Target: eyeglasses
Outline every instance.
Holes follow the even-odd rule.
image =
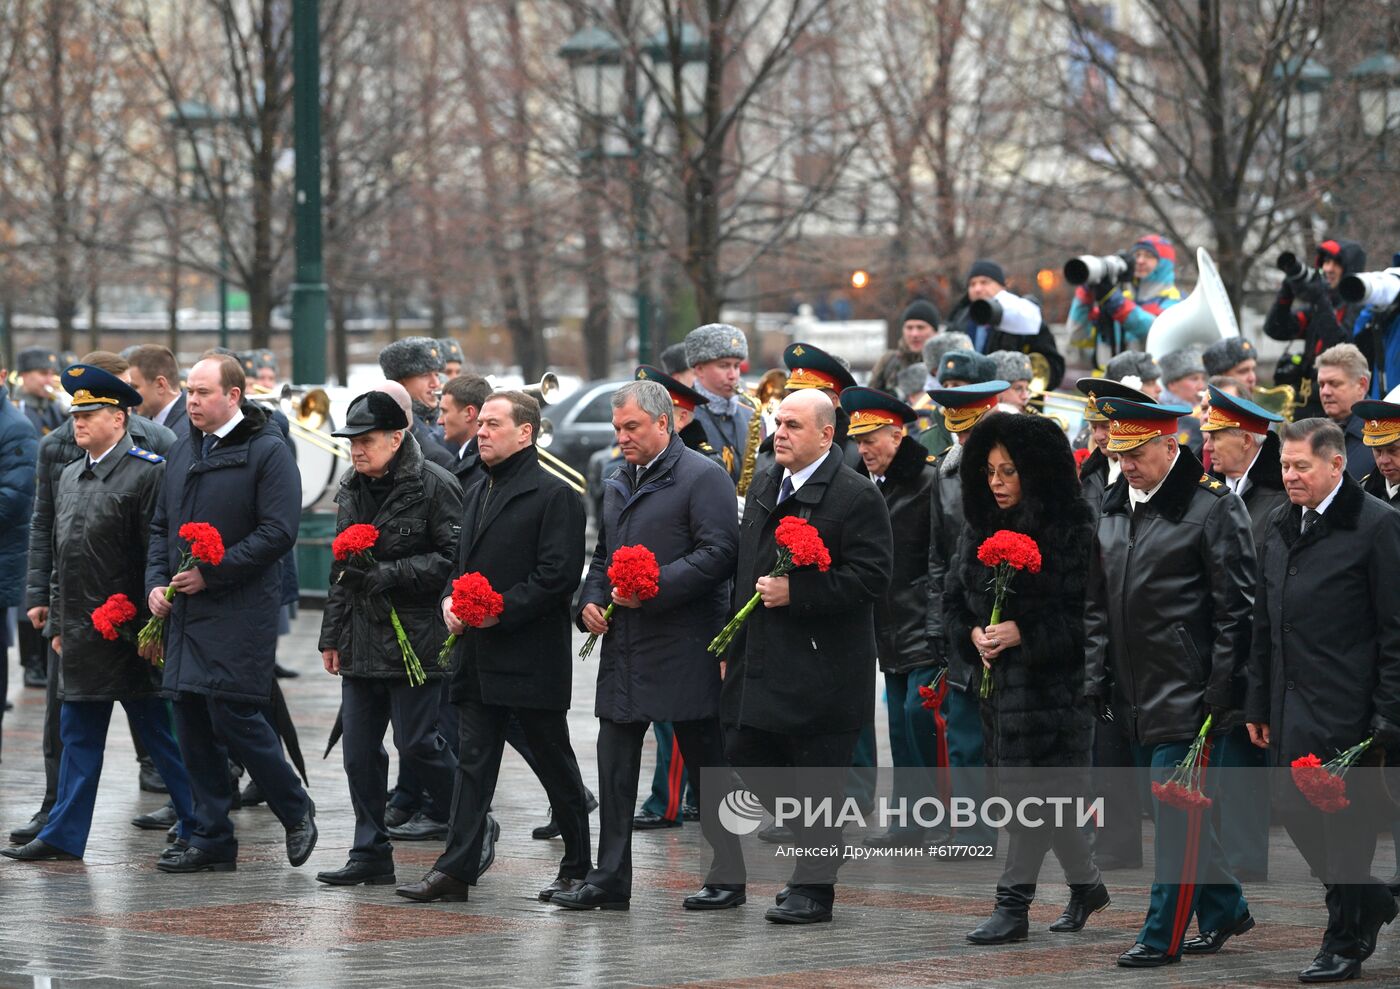
[[[1018,472],[1014,465],[1004,465],[999,469],[988,465],[985,469],[985,473],[989,481],[999,476],[1006,481],[1015,478]]]

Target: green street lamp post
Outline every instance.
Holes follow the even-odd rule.
[[[326,381],[326,328],[327,298],[322,251],[320,96],[318,0],[293,0],[293,104],[295,143],[296,280],[292,287],[292,380],[299,383],[320,383]]]

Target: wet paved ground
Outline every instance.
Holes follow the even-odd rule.
[[[554,876],[560,845],[528,837],[545,812],[543,791],[509,748],[495,805],[503,830],[496,863],[466,904],[418,906],[396,898],[389,887],[333,889],[314,882],[314,872],[342,864],[353,824],[338,751],[326,762],[319,759],[336,712],[338,683],[323,673],[314,646],[320,613],[306,610],[281,648],[283,661],[303,674],[283,684],[308,758],[322,837],[308,865],[292,870],[285,861],[282,828],[264,807],[235,812],[242,852],[235,874],[166,877],[153,869],[164,836],[131,828],[129,818],[159,806],[160,798],[137,792],[136,767],[123,720],[115,717],[93,834],[85,862],[33,866],[0,859],[0,986],[213,985],[244,986],[575,986],[840,987],[998,986],[1034,981],[1036,989],[1076,986],[1289,986],[1313,955],[1325,917],[1319,888],[1296,869],[1275,869],[1274,881],[1246,889],[1259,926],[1217,955],[1146,973],[1117,969],[1113,958],[1131,944],[1146,904],[1147,873],[1108,873],[1114,903],[1078,935],[1050,935],[1043,928],[1058,915],[1064,890],[1048,864],[1029,942],[1007,948],[973,948],[962,937],[989,909],[990,881],[839,886],[836,922],[809,928],[776,928],[761,919],[778,883],[751,882],[747,906],[716,914],[689,914],[680,908],[681,897],[697,888],[705,862],[698,827],[638,834],[634,840],[635,889],[631,912],[577,914],[540,904],[534,893]],[[27,819],[41,799],[43,784],[39,739],[43,697],[11,677],[14,710],[5,719],[0,784],[0,824],[6,829]],[[586,781],[596,781],[591,664],[577,664],[572,729]],[[1389,930],[1362,977],[1370,985],[1400,986],[1400,944]],[[415,878],[431,865],[439,843],[399,844],[396,857],[400,880]],[[1377,870],[1389,869],[1392,854],[1387,837],[1377,855]],[[1285,849],[1287,838],[1276,828],[1274,846]]]

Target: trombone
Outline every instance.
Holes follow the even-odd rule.
[[[536,438],[536,451],[542,468],[561,480],[581,495],[585,494],[587,485],[585,476],[558,457],[550,453],[547,448],[552,440],[552,424],[542,419],[539,434]],[[550,404],[551,396],[557,394],[560,386],[557,375],[546,370],[537,384],[523,387],[521,391],[537,400],[542,408]],[[495,388],[494,380],[488,379]]]
[[[324,388],[316,387],[306,390],[295,402],[292,408],[294,414],[288,417],[290,431],[295,439],[304,441],[348,463],[351,459],[349,445],[343,440],[329,435],[323,428],[329,421],[330,399]],[[291,384],[283,384],[280,390],[272,391],[255,384],[250,387],[248,396],[249,400],[280,409],[283,399],[290,401],[296,396],[296,391]]]

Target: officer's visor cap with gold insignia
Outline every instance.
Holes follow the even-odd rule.
[[[1212,432],[1229,428],[1236,428],[1261,435],[1267,434],[1274,425],[1283,421],[1283,417],[1266,409],[1247,399],[1235,396],[1210,384],[1209,389],[1209,407],[1199,428],[1204,432]]]
[[[657,382],[667,389],[675,407],[693,412],[696,407],[706,404],[707,400],[697,391],[683,384],[654,366],[648,365],[639,365],[635,371],[635,380],[647,380]]]
[[[61,376],[63,387],[73,397],[69,409],[70,414],[96,411],[105,408],[129,410],[143,403],[140,394],[130,385],[111,373],[93,365],[78,363],[65,368]]]
[[[1132,450],[1162,436],[1176,436],[1178,420],[1192,411],[1184,406],[1167,405],[1116,398],[1098,398],[1097,411],[1110,419],[1108,451],[1121,452]]]
[[[971,429],[988,412],[994,409],[999,395],[1010,387],[1010,382],[998,379],[990,381],[947,388],[936,388],[928,392],[930,398],[943,408],[944,423],[949,432],[958,433]]]
[[[1385,401],[1368,400],[1355,403],[1351,412],[1362,420],[1363,440],[1364,444],[1371,447],[1386,446],[1400,439],[1400,404]]]
[[[847,367],[834,356],[819,348],[804,342],[790,344],[784,351],[783,360],[790,373],[785,385],[788,390],[815,388],[830,390],[839,395],[848,387],[853,387],[857,384]]]
[[[916,410],[886,392],[866,387],[851,387],[842,391],[839,404],[849,414],[848,436],[858,436],[888,426],[901,427],[917,420]]]
[[[1090,422],[1104,422],[1109,421],[1108,417],[1099,413],[1096,402],[1100,398],[1121,398],[1150,404],[1153,400],[1147,395],[1139,390],[1113,379],[1102,377],[1088,376],[1079,378],[1076,382],[1076,386],[1086,397],[1086,404],[1083,415],[1084,420]]]

